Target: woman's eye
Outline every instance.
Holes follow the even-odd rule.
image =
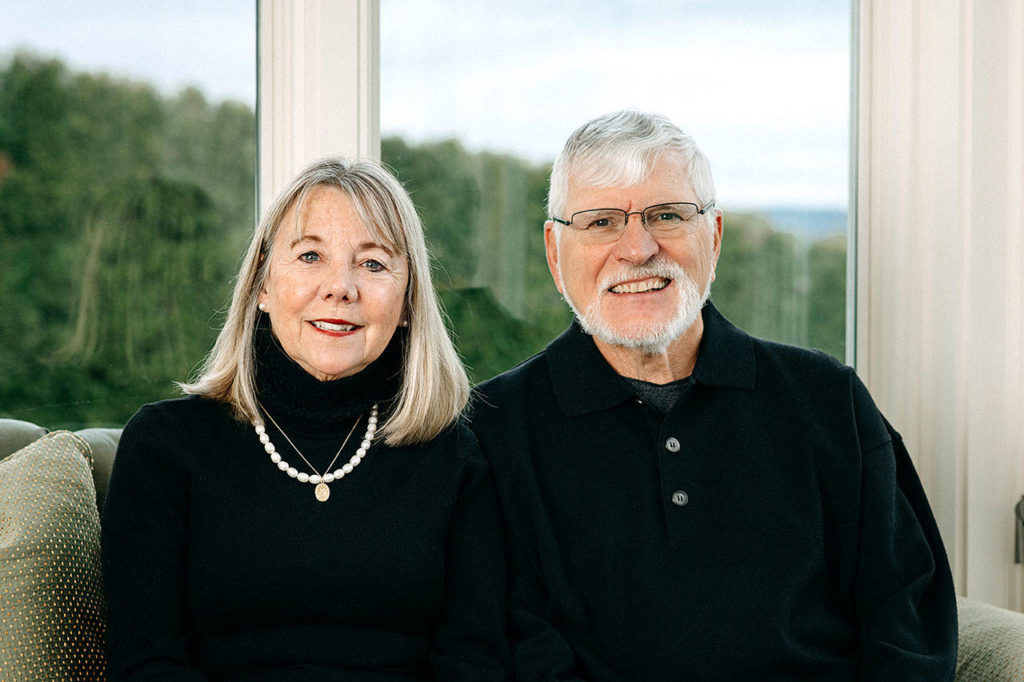
[[[319,261],[320,257],[318,253],[314,251],[308,251],[300,254],[299,259],[304,262],[311,263]]]
[[[386,269],[382,263],[377,260],[373,259],[369,259],[363,262],[363,266],[372,272],[380,272]]]

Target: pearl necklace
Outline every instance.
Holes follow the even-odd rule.
[[[309,483],[315,485],[314,493],[317,501],[324,502],[331,496],[328,484],[340,479],[351,472],[363,459],[369,449],[377,427],[378,404],[374,403],[371,409],[365,433],[358,449],[346,464],[332,472],[330,471],[358,424],[359,418],[352,428],[323,474],[320,474],[304,456],[268,412],[264,411],[268,417],[310,469],[314,471],[313,475],[300,472],[285,461],[272,443],[262,420],[258,418],[252,422],[255,431],[273,463],[283,472],[302,483]]]

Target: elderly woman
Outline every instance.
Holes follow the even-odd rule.
[[[502,629],[503,564],[493,488],[474,436],[458,420],[468,396],[467,378],[447,335],[432,287],[421,225],[406,191],[377,164],[327,159],[308,167],[276,200],[254,234],[237,281],[227,321],[196,382],[182,385],[188,397],[145,405],[124,428],[104,510],[103,557],[109,612],[109,672],[112,679],[351,680],[505,680],[507,657]]]

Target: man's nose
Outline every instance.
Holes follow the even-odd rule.
[[[616,244],[619,258],[637,264],[645,263],[658,252],[660,247],[658,243],[647,230],[641,212],[627,214],[625,227],[623,229],[623,233]]]

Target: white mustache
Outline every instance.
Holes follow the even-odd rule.
[[[625,282],[656,277],[678,280],[684,279],[688,276],[682,266],[668,259],[660,258],[640,265],[628,267],[624,270],[604,277],[600,286],[601,291],[606,291],[612,287]]]

